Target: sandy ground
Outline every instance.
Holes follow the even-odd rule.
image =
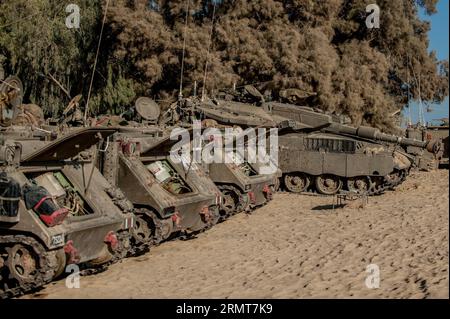
[[[363,209],[361,201],[352,202],[344,208],[330,210],[333,199],[282,193],[276,195],[274,201],[250,215],[241,214],[190,241],[176,241],[163,244],[144,256],[128,259],[110,267],[107,272],[87,277],[81,277],[81,289],[67,289],[63,280],[53,283],[38,293],[24,298],[280,298],[449,298],[448,242],[449,220],[449,180],[448,169],[429,173],[415,173],[394,192],[371,198]],[[378,289],[369,289],[366,285],[368,264],[378,265],[380,284]]]

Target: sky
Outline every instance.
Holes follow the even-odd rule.
[[[449,59],[449,0],[440,0],[437,5],[437,13],[430,16],[425,14],[425,13],[422,9],[420,15],[421,19],[426,20],[431,22],[431,30],[429,33],[429,38],[430,42],[429,49],[430,51],[435,50],[439,60]],[[446,117],[447,119],[449,116],[449,98],[447,97],[443,104],[437,105],[433,105],[430,107],[434,110],[430,113],[426,112],[424,113],[425,121],[430,122],[434,120]],[[419,108],[417,103],[413,103],[411,107],[412,123],[418,123]],[[407,109],[403,113],[407,115]]]

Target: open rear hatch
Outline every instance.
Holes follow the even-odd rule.
[[[144,136],[138,138],[141,145],[141,157],[157,156],[163,154],[166,156],[170,155],[171,150],[174,145],[180,142],[179,140],[172,140],[169,134],[162,137],[156,138],[152,138]],[[193,130],[194,129],[190,128],[185,130],[190,134],[191,139]],[[185,141],[188,143],[189,141]]]
[[[22,153],[21,163],[24,164],[61,161],[72,158],[81,152],[88,149],[103,139],[105,139],[118,131],[114,128],[100,128],[97,127],[93,128],[83,128],[75,130],[54,141],[45,144],[37,150],[32,149],[27,153],[26,151]]]

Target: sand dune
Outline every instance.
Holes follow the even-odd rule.
[[[335,298],[449,298],[448,258],[449,202],[449,177],[447,169],[429,173],[415,173],[394,192],[371,198],[364,209],[358,201],[339,209],[329,209],[333,199],[282,193],[276,195],[274,201],[250,215],[240,214],[199,236],[195,240],[169,242],[153,249],[147,255],[122,261],[103,273],[87,277],[81,277],[81,289],[67,289],[64,280],[53,283],[37,294],[24,297],[51,298]],[[368,289],[365,283],[367,275],[366,268],[370,264],[376,264],[380,271],[380,288]]]

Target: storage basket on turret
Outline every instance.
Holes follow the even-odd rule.
[[[0,175],[0,216],[7,217],[17,217],[18,213],[19,203],[21,195],[21,188],[19,183],[12,178],[8,176],[5,172],[1,172]]]

